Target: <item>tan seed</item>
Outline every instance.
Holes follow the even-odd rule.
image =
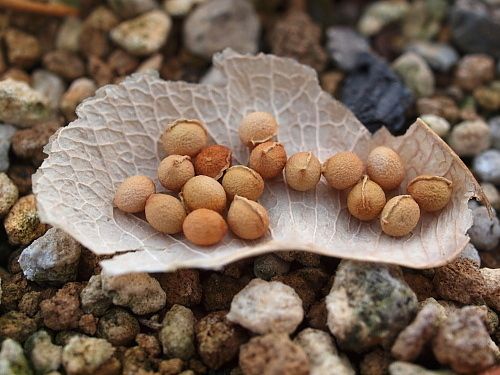
[[[443,177],[426,175],[416,176],[408,185],[407,188],[408,193],[413,197],[418,204],[420,208],[424,210],[424,211],[433,212],[441,210],[447,205],[450,200],[453,188],[451,181]]]
[[[210,177],[201,175],[191,178],[182,188],[181,198],[188,212],[193,211],[197,209],[204,208],[216,211],[222,213],[226,207],[226,194],[221,184],[216,180]]]
[[[307,191],[315,188],[321,177],[321,164],[316,156],[315,156],[310,152],[300,152],[291,156],[288,160],[285,166],[285,176],[288,186],[297,191]]]
[[[260,174],[263,179],[270,179],[275,177],[282,173],[282,172],[287,160],[286,152],[284,148],[280,143],[274,142],[266,142],[259,145],[253,149],[250,155],[249,166]]]
[[[229,227],[234,234],[243,239],[250,240],[254,240],[263,236],[267,233],[269,226],[269,217],[267,211],[263,206],[256,202],[236,195],[229,209],[227,218]]]
[[[353,186],[359,182],[363,175],[365,168],[364,164],[360,158],[354,153],[349,151],[339,152],[328,159],[323,165],[322,172],[329,185],[333,188],[339,190],[344,190]]]
[[[129,213],[136,213],[144,211],[146,202],[150,195],[155,193],[155,186],[153,182],[149,177],[139,175],[137,176],[132,176],[125,179],[118,187],[115,194],[113,202],[116,207],[122,211]]]
[[[212,210],[202,208],[193,211],[186,216],[183,225],[183,230],[184,234],[189,241],[196,245],[203,246],[210,246],[219,243],[224,237],[228,229],[226,222],[220,214]]]
[[[387,203],[382,211],[380,222],[383,232],[390,236],[399,237],[408,235],[417,225],[420,217],[420,210],[418,205],[414,199],[409,195],[400,195],[390,199]]]
[[[158,168],[158,178],[161,184],[167,189],[173,191],[179,191],[187,181],[195,175],[194,167],[189,156],[185,155],[184,156],[178,155],[171,155],[162,160]]]
[[[372,150],[368,156],[367,165],[367,172],[370,179],[377,183],[385,190],[392,190],[398,187],[405,177],[405,170],[403,161],[397,153],[390,148],[383,146],[379,146]]]
[[[226,172],[222,180],[222,185],[229,199],[232,200],[236,194],[251,200],[258,200],[264,191],[264,181],[258,173],[252,169],[241,165],[230,167]]]
[[[384,207],[386,200],[385,194],[381,187],[373,181],[369,180],[367,176],[365,176],[362,181],[355,185],[349,193],[347,199],[348,210],[353,216],[362,221],[369,221],[375,219],[380,213]]]
[[[194,158],[206,145],[208,140],[208,136],[204,126],[199,120],[194,120],[180,119],[169,124],[163,133],[161,139],[165,152],[169,155],[177,154],[178,155],[187,155]]]
[[[240,140],[248,147],[252,148],[259,144],[269,141],[277,134],[278,129],[278,125],[274,117],[270,113],[264,112],[253,112],[246,115],[242,120],[240,124],[239,131]]]
[[[152,194],[148,199],[146,203],[145,212],[146,219],[153,228],[160,232],[172,235],[182,231],[182,225],[186,215],[185,209],[180,200],[172,196],[165,194]]]

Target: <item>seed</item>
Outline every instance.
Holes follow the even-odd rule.
[[[449,180],[443,177],[426,175],[416,176],[408,185],[407,190],[408,192],[418,204],[421,209],[430,212],[438,211],[444,208],[448,203],[451,197],[452,189],[452,181]]]
[[[264,182],[261,176],[257,172],[252,169],[242,165],[238,165],[230,168],[226,171],[222,180],[222,185],[229,199],[232,200],[236,194],[251,200],[258,200],[264,191]]]
[[[243,239],[250,240],[254,240],[265,235],[269,227],[269,217],[267,211],[263,206],[256,202],[236,195],[229,209],[227,218],[230,229],[234,234]]]
[[[193,158],[197,154],[206,146],[208,139],[207,133],[201,121],[195,120],[180,119],[169,124],[163,133],[161,139],[165,152],[169,155],[175,154],[180,155],[187,155]]]
[[[263,179],[270,179],[279,175],[282,171],[286,163],[287,159],[286,151],[280,143],[274,142],[266,142],[259,145],[253,149],[250,155],[249,166],[260,174]]]
[[[173,191],[179,191],[186,182],[195,175],[194,167],[190,160],[190,157],[186,155],[182,156],[180,155],[171,155],[162,160],[158,168],[158,178],[161,184],[167,189]]]
[[[153,228],[160,232],[168,234],[175,234],[182,231],[182,225],[186,215],[185,209],[180,200],[172,196],[165,194],[152,194],[147,200],[145,208],[145,215],[148,222]]]
[[[248,147],[252,148],[259,144],[269,141],[277,134],[278,125],[274,117],[270,113],[264,112],[252,112],[245,116],[240,123],[239,131],[240,141]]]
[[[315,188],[321,177],[321,164],[317,158],[310,152],[300,152],[291,156],[288,160],[285,166],[285,175],[287,184],[293,189],[299,191],[307,191]]]
[[[397,188],[403,180],[405,176],[404,164],[399,155],[393,149],[383,146],[379,146],[372,150],[368,156],[367,167],[367,172],[370,179],[377,183],[385,190],[391,190]]]
[[[385,194],[381,187],[373,181],[369,180],[367,176],[365,176],[359,183],[355,185],[349,193],[347,199],[348,210],[353,216],[362,221],[369,221],[375,219],[383,209],[386,202]]]
[[[420,216],[420,210],[416,201],[409,195],[400,195],[390,199],[385,206],[381,215],[380,222],[383,232],[391,236],[398,237],[404,236],[410,233],[417,226]]]
[[[184,234],[189,241],[196,245],[203,246],[210,246],[219,243],[224,237],[228,229],[226,222],[220,214],[212,210],[202,208],[193,211],[186,216],[183,225],[183,230]]]
[[[197,175],[205,175],[213,178],[217,180],[223,175],[224,171],[230,167],[232,154],[230,149],[221,145],[214,145],[203,148],[194,161],[194,167]]]
[[[365,167],[361,159],[353,152],[346,151],[344,152],[340,152],[332,156],[323,164],[322,171],[323,175],[331,187],[338,190],[342,190],[347,189],[357,184],[362,177],[365,169]]]
[[[136,213],[144,211],[146,202],[150,195],[155,193],[155,186],[152,180],[146,176],[138,175],[126,178],[118,187],[115,194],[113,202],[116,207],[122,211],[129,213]]]
[[[200,175],[192,178],[186,182],[182,189],[181,198],[188,212],[203,208],[219,212],[223,212],[226,207],[226,194],[221,184],[213,178],[204,175]]]

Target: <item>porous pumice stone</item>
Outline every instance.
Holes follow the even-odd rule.
[[[354,153],[349,151],[339,152],[328,159],[322,166],[322,172],[329,185],[333,188],[339,190],[347,189],[359,182],[363,175],[365,170],[365,166],[361,159]]]
[[[200,208],[204,208],[220,212],[224,211],[226,207],[226,194],[224,189],[218,181],[210,177],[201,175],[192,178],[186,182],[182,189],[181,198],[185,206],[188,211],[193,211]]]
[[[171,234],[175,234],[182,231],[182,225],[186,215],[184,206],[178,198],[165,194],[152,194],[146,202],[145,211],[146,220],[153,228],[162,233]]]
[[[204,125],[198,120],[179,119],[167,125],[167,126],[161,137],[161,141],[165,151],[168,155],[178,154],[176,155],[187,155],[194,158],[206,145],[208,140],[208,136]]]
[[[300,152],[291,156],[288,160],[285,166],[285,178],[288,185],[291,188],[298,191],[307,191],[315,188],[321,177],[321,164],[316,156],[315,156],[310,152]]]
[[[408,192],[418,204],[421,209],[430,212],[438,211],[444,208],[450,200],[453,188],[452,181],[440,176],[421,175],[410,181],[407,187]]]
[[[366,176],[364,176],[363,180],[356,184],[349,193],[347,199],[347,204],[350,214],[362,221],[369,221],[375,219],[383,209],[386,203],[386,199],[384,191],[379,185],[372,181]]]
[[[249,167],[253,169],[259,173],[263,179],[270,179],[275,177],[282,173],[282,171],[287,161],[287,156],[284,147],[280,143],[271,141],[260,144],[253,149],[250,155],[249,163]]]
[[[236,165],[227,170],[222,180],[222,185],[229,199],[232,200],[236,195],[257,201],[263,193],[265,185],[263,180],[259,173],[248,167],[241,165]]]
[[[372,180],[381,186],[385,190],[391,190],[397,188],[403,180],[405,176],[405,169],[404,164],[399,155],[393,149],[383,146],[379,146],[372,150],[369,155],[367,161],[367,173],[371,180]]]
[[[153,194],[155,193],[155,186],[153,181],[148,176],[137,175],[139,176],[132,176],[125,179],[118,187],[115,194],[113,202],[116,207],[122,211],[129,213],[136,213],[144,211],[147,199]]]
[[[186,155],[169,155],[160,162],[157,173],[158,173],[158,178],[163,187],[171,191],[177,191],[181,190],[185,183],[190,179],[195,176],[195,170],[190,157]]]
[[[265,112],[253,112],[246,115],[241,121],[239,129],[239,135],[241,142],[248,147],[252,148],[259,144],[269,141],[277,134],[278,128],[278,124],[272,114]]]
[[[243,239],[250,240],[255,240],[265,235],[269,227],[269,216],[266,209],[258,203],[252,200],[236,195],[228,211],[227,220],[229,227],[234,234]]]
[[[220,145],[212,145],[202,149],[195,159],[194,164],[195,171],[197,175],[205,175],[218,180],[231,165],[232,151],[227,147]]]
[[[380,222],[383,232],[390,236],[397,237],[407,236],[417,225],[420,217],[420,209],[416,201],[409,195],[400,195],[390,199],[386,204],[382,211]]]
[[[219,243],[224,237],[227,232],[228,227],[223,217],[219,213],[209,209],[201,208],[189,213],[185,219],[183,225],[183,230],[184,234],[189,241],[196,245],[203,246],[210,246]]]

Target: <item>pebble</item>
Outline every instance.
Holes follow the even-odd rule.
[[[191,10],[195,6],[204,2],[206,0],[164,0],[164,6],[165,10],[172,16],[177,17],[181,17],[187,15]]]
[[[385,26],[391,23],[402,19],[410,9],[409,4],[405,1],[401,1],[395,2],[387,0],[383,1],[378,1],[370,5],[365,8],[358,23],[358,30],[363,34],[367,36],[372,36],[378,33]]]
[[[41,58],[41,49],[37,38],[18,29],[8,29],[3,32],[3,38],[5,45],[7,58],[12,65],[25,69],[31,68]]]
[[[134,56],[125,51],[120,49],[115,49],[110,55],[107,61],[110,68],[114,72],[119,76],[123,76],[129,74],[135,71],[135,70],[139,64],[139,60]]]
[[[7,172],[8,176],[14,183],[17,187],[20,195],[25,195],[31,193],[32,187],[32,175],[37,171],[33,166],[24,164],[16,164],[10,166]]]
[[[453,127],[448,140],[450,147],[460,156],[474,156],[489,148],[491,142],[490,135],[490,130],[487,124],[482,120],[474,120],[470,121],[464,121],[458,124]]]
[[[496,116],[489,119],[488,124],[490,128],[491,138],[492,142],[492,146],[497,149],[500,149],[500,116]]]
[[[97,6],[86,18],[83,23],[79,39],[79,49],[84,56],[88,58],[93,57],[103,58],[108,55],[112,47],[109,37],[109,31],[114,27],[118,25],[119,21],[117,17],[108,7],[102,6]]]
[[[459,49],[467,53],[487,53],[500,58],[500,41],[497,37],[500,33],[500,21],[492,7],[485,1],[466,0],[455,1],[450,13],[450,24],[453,41]]]
[[[37,373],[45,374],[51,371],[56,371],[60,366],[62,362],[62,347],[54,344],[53,345],[51,336],[45,331],[41,330],[29,337],[25,344],[25,350],[30,361]]]
[[[149,55],[158,51],[165,43],[169,34],[172,24],[170,17],[162,11],[158,10],[154,10],[130,20],[124,21],[110,31],[110,36],[113,41],[128,52],[134,55],[141,56]]]
[[[45,54],[43,58],[43,64],[46,69],[63,78],[64,79],[71,81],[84,75],[85,73],[85,66],[83,61],[76,53],[65,50],[54,50]]]
[[[21,271],[19,269],[18,273],[13,272],[9,269],[12,275],[10,276],[2,277],[1,290],[2,288],[1,303],[2,309],[9,311],[16,310],[20,301],[24,294],[28,292],[28,283]]]
[[[25,314],[17,311],[9,311],[0,316],[0,337],[5,338],[9,338],[17,341],[22,343],[23,342],[36,331],[37,327],[36,321]]]
[[[189,51],[206,59],[211,59],[213,54],[225,48],[231,48],[237,52],[244,53],[257,53],[260,28],[260,22],[251,2],[243,0],[213,0],[204,2],[194,9],[188,16],[184,24],[183,30],[183,34],[185,46]]]
[[[32,194],[19,198],[13,206],[4,220],[4,226],[10,243],[14,245],[28,245],[34,240],[40,237],[45,233],[47,226],[41,223],[37,212],[35,198],[36,197]]]
[[[430,96],[433,94],[435,87],[434,76],[432,71],[427,64],[424,59],[414,52],[406,52],[398,58],[392,63],[392,67],[396,73],[400,76],[406,85],[412,92],[415,97],[421,97]]]
[[[459,255],[460,258],[463,258],[471,260],[477,267],[480,267],[481,263],[481,259],[478,251],[474,246],[472,243],[468,243]]]
[[[495,61],[491,56],[484,54],[473,54],[464,56],[458,63],[455,73],[455,80],[459,87],[467,91],[472,91],[480,86],[493,80],[495,75]]]
[[[496,358],[499,354],[498,349],[490,337],[483,322],[484,317],[480,316],[474,307],[464,307],[459,310],[450,314],[448,318],[441,326],[433,342],[433,352],[439,362],[444,365],[448,365],[455,371],[459,373],[476,373],[486,369],[496,363]]]
[[[8,375],[33,375],[27,359],[26,359],[23,349],[20,344],[13,340],[8,338],[3,341],[1,345],[0,356],[0,373]]]
[[[424,302],[423,306],[417,314],[413,322],[400,332],[393,345],[391,351],[392,356],[399,360],[411,362],[415,361],[422,352],[426,344],[431,341],[440,325],[446,318],[445,310],[435,299],[431,298]]]
[[[399,361],[394,361],[389,365],[388,370],[389,375],[456,375],[454,372],[446,370],[429,370],[421,366],[411,363]]]
[[[53,108],[58,108],[60,98],[65,90],[65,84],[63,80],[57,75],[49,71],[41,69],[35,70],[32,75],[32,86],[35,90],[39,92],[48,99],[49,105]]]
[[[202,296],[202,287],[200,282],[199,271],[192,269],[186,269],[162,274],[159,279],[160,285],[166,293],[166,301],[167,305],[179,304],[187,307],[197,305],[201,302]]]
[[[290,264],[281,258],[273,254],[266,254],[256,258],[254,261],[253,271],[255,276],[258,278],[269,281],[273,277],[286,274],[290,269]]]
[[[451,126],[447,120],[442,117],[432,114],[425,114],[420,117],[422,121],[424,121],[436,134],[442,138],[445,138],[449,133]]]
[[[158,281],[150,276],[146,273],[135,273],[117,276],[106,276],[102,277],[102,288],[111,297],[114,304],[120,306],[124,306],[130,308],[134,314],[141,315],[157,312],[165,306],[166,302],[166,295]]]
[[[35,240],[33,243],[23,250],[19,259],[19,263],[24,273],[28,280],[39,282],[64,283],[76,279],[81,251],[81,245],[70,236],[60,229],[50,228],[43,236]]]
[[[154,9],[157,5],[154,0],[107,0],[107,3],[112,10],[117,15],[122,18],[130,18],[138,16],[144,13]]]
[[[488,306],[492,308],[498,312],[500,312],[500,269],[496,268],[497,269],[485,268],[481,268],[480,271],[485,281],[485,287],[483,297]]]
[[[472,211],[473,217],[473,223],[471,228],[469,229],[468,234],[471,239],[471,243],[480,251],[490,251],[496,249],[500,241],[500,222],[496,214],[491,219],[488,211],[484,205],[476,208]]]
[[[33,165],[38,166],[42,163],[46,156],[46,155],[43,151],[44,146],[48,143],[50,137],[60,128],[60,124],[56,121],[48,121],[31,128],[17,130],[11,140],[13,154],[22,159],[31,161]]]
[[[500,193],[495,185],[486,182],[480,184],[483,191],[486,197],[490,203],[492,207],[496,210],[500,210]]]
[[[80,284],[75,282],[69,282],[59,289],[55,295],[51,298],[44,300],[40,303],[40,308],[41,316],[46,327],[53,330],[58,331],[78,328],[80,318],[84,314],[80,307],[79,295],[82,288]]]
[[[78,330],[86,335],[92,336],[96,334],[97,330],[97,328],[98,318],[94,316],[91,314],[83,314],[80,318],[78,324]]]
[[[5,173],[0,172],[0,218],[5,216],[16,202],[18,198],[18,190],[15,184],[9,178]]]
[[[253,338],[247,343],[240,347],[239,362],[240,367],[244,375],[274,375],[278,374],[297,375],[305,375],[309,374],[310,366],[307,355],[301,346],[291,341],[287,334],[281,334],[273,333],[262,336],[257,336]]]
[[[259,279],[253,279],[237,294],[233,298],[230,311],[227,316],[227,319],[240,325],[255,333],[263,334],[272,332],[287,333],[293,333],[302,320],[304,313],[301,300],[295,291],[290,287],[278,281],[273,281],[269,282]]]
[[[356,67],[344,80],[340,95],[341,100],[371,132],[378,130],[384,124],[392,132],[403,132],[406,128],[406,123],[405,112],[413,100],[411,93],[387,64],[379,58],[367,53],[359,53]]]
[[[311,375],[327,375],[331,374],[346,375],[354,375],[355,372],[347,357],[339,354],[331,337],[328,333],[320,330],[310,328],[306,328],[299,333],[294,340],[304,351],[309,359]]]
[[[74,121],[77,117],[75,111],[77,106],[85,99],[93,95],[96,91],[97,87],[94,81],[90,79],[86,78],[80,78],[73,81],[67,90],[62,96],[60,102],[60,109],[68,121]]]
[[[206,310],[210,311],[221,310],[225,310],[229,309],[234,296],[244,287],[245,283],[242,281],[234,279],[234,278],[216,273],[212,273],[205,281],[202,286],[203,290],[203,304]]]
[[[190,359],[195,353],[195,318],[192,311],[190,309],[180,305],[174,305],[166,314],[164,318],[162,327],[159,333],[159,338],[162,344],[164,354],[169,358],[179,358],[185,360]]]
[[[30,127],[46,120],[52,116],[52,112],[49,101],[39,92],[29,87],[26,83],[9,79],[0,81],[0,121],[23,127]]]
[[[388,368],[391,362],[391,359],[387,353],[381,349],[375,349],[364,356],[360,363],[360,375],[384,375],[388,374]]]
[[[474,159],[472,168],[474,173],[478,176],[480,180],[484,182],[488,182],[492,183],[496,185],[500,185],[500,150],[494,149],[490,149],[478,155]]]
[[[210,313],[202,318],[196,323],[195,330],[198,353],[205,364],[212,369],[218,369],[234,359],[238,353],[240,345],[246,341],[246,336],[243,329],[227,320],[225,311],[219,311]]]
[[[9,157],[9,151],[11,144],[11,139],[14,134],[17,130],[13,126],[5,124],[0,124],[0,172],[4,172],[8,169],[10,164]],[[1,208],[0,211],[1,213]]]
[[[448,44],[425,41],[416,41],[409,44],[405,49],[419,55],[428,63],[431,68],[441,72],[447,72],[457,63],[459,56],[455,49]]]
[[[328,315],[328,326],[340,345],[346,349],[358,352],[364,351],[380,344],[387,346],[412,319],[417,308],[417,297],[404,280],[401,270],[396,267],[342,260],[336,272],[333,286],[326,300]]]
[[[90,56],[88,60],[87,66],[87,70],[88,74],[96,83],[100,87],[108,84],[112,82],[113,78],[113,73],[109,65],[98,57],[94,56]]]
[[[156,336],[140,333],[136,335],[135,340],[141,349],[143,349],[149,356],[156,357],[161,354],[161,344]]]
[[[39,310],[39,304],[43,299],[47,295],[42,295],[42,293],[37,291],[31,291],[24,294],[19,302],[18,307],[19,311],[24,313],[30,317],[35,317]]]
[[[80,36],[82,29],[82,22],[79,18],[75,17],[65,17],[59,29],[56,39],[56,48],[62,50],[67,50],[73,52],[78,52],[79,48],[79,42]]]
[[[359,34],[351,28],[343,26],[335,26],[328,28],[326,35],[327,37],[327,49],[331,58],[339,68],[346,71],[350,71],[356,68],[358,54],[364,52],[370,52],[370,47],[366,38]]]
[[[115,346],[128,346],[140,332],[140,328],[139,323],[135,317],[125,310],[120,308],[112,308],[105,313],[99,320],[97,328],[97,336],[106,340]]]
[[[279,276],[272,277],[272,281],[277,281],[282,283],[292,288],[296,293],[302,302],[302,304],[304,311],[308,309],[310,305],[316,301],[316,294],[309,283],[305,280],[302,276],[295,273],[290,273],[290,274]]]
[[[405,18],[404,18],[402,27],[404,36],[406,40],[426,40],[433,39],[440,32],[442,25],[442,20],[448,15],[448,5],[447,0],[427,0],[412,2]]]
[[[417,112],[421,115],[426,114],[433,114],[441,117],[453,124],[459,120],[461,116],[460,110],[454,100],[449,97],[445,96],[435,96],[431,98],[418,98],[416,104],[417,108]]]
[[[78,336],[70,339],[68,344],[63,348],[62,361],[65,371],[69,375],[98,374],[100,369],[105,367],[112,359],[115,350],[110,343],[103,339],[88,337],[79,337]],[[105,373],[110,375],[113,373]]]

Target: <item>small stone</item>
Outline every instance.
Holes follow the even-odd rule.
[[[459,255],[458,258],[463,258],[471,260],[477,267],[480,267],[481,263],[481,259],[478,251],[474,246],[473,244],[469,243],[468,243]]]
[[[122,22],[111,31],[110,35],[113,41],[133,55],[142,56],[149,55],[156,52],[165,44],[172,25],[170,17],[165,13],[158,10],[154,10],[141,15],[136,18]]]
[[[486,197],[490,203],[492,207],[496,210],[500,210],[500,193],[496,187],[496,186],[490,183],[485,182],[480,184],[483,191]]]
[[[164,319],[162,328],[159,334],[159,337],[163,347],[164,354],[169,358],[179,358],[185,360],[187,360],[195,354],[195,318],[191,310],[181,305],[174,305],[166,314]]]
[[[135,70],[139,64],[139,60],[134,56],[125,51],[120,49],[115,49],[111,54],[108,59],[108,65],[112,71],[116,73],[119,76],[128,75],[135,71]]]
[[[326,305],[324,300],[316,303],[312,305],[309,309],[306,316],[306,320],[309,326],[313,328],[324,330],[328,330],[327,323],[327,314]]]
[[[101,275],[93,275],[90,279],[85,287],[82,291],[80,295],[82,310],[86,313],[92,314],[96,316],[100,316],[104,315],[111,305],[112,303],[111,299],[108,295],[102,288],[102,282]]]
[[[431,68],[441,72],[447,72],[457,63],[459,56],[457,52],[448,44],[430,42],[428,41],[417,41],[409,44],[406,48],[407,51],[412,51],[419,55],[428,63]]]
[[[131,309],[134,314],[141,315],[156,312],[164,307],[166,303],[166,294],[162,289],[159,282],[146,273],[136,273],[117,276],[104,276],[102,279],[102,289],[110,295],[114,304],[120,306],[125,306]]]
[[[29,246],[22,251],[19,262],[24,273],[28,280],[39,282],[44,282],[63,283],[75,280],[76,278],[81,249],[81,245],[71,237],[60,229],[50,228],[44,235],[36,240]]]
[[[8,169],[10,164],[9,157],[9,151],[11,144],[11,139],[14,134],[16,130],[13,126],[5,124],[0,124],[0,172],[4,172]],[[1,208],[0,211],[1,213]]]
[[[122,361],[122,375],[136,375],[134,374],[152,375],[156,373],[151,372],[153,365],[152,361],[148,357],[146,352],[142,348],[135,346],[126,350],[123,356]]]
[[[149,11],[157,7],[157,3],[153,0],[107,0],[108,5],[113,11],[117,15],[122,18],[129,18],[134,17]]]
[[[459,119],[461,115],[460,110],[454,100],[449,97],[443,96],[435,96],[431,98],[419,98],[416,104],[417,108],[417,112],[421,115],[427,114],[431,114],[442,117],[451,123],[456,123]]]
[[[242,53],[255,53],[258,48],[258,40],[260,28],[260,22],[251,2],[240,0],[213,0],[202,3],[191,12],[184,23],[183,34],[185,46],[189,51],[206,59],[211,59],[213,54],[225,48],[231,48],[236,51]]]
[[[308,356],[300,346],[292,342],[286,334],[279,334],[273,333],[262,336],[257,336],[253,338],[247,343],[241,346],[239,357],[239,363],[244,375],[274,375],[278,374],[297,375],[308,375],[310,368]]]
[[[451,127],[449,122],[445,119],[439,116],[432,114],[425,114],[420,117],[422,121],[424,121],[436,134],[442,138],[445,138],[449,132]]]
[[[485,281],[485,287],[483,297],[487,305],[499,312],[500,312],[500,269],[483,268],[479,270]]]
[[[5,71],[0,77],[1,81],[9,79],[9,78],[15,81],[23,82],[29,85],[31,85],[31,77],[28,73],[23,70],[18,68],[12,67]]]
[[[7,56],[10,63],[12,65],[27,69],[31,67],[40,59],[41,53],[41,49],[37,38],[20,30],[14,29],[8,29],[3,32],[3,36],[6,47]]]
[[[481,120],[475,120],[471,121],[466,121],[454,126],[449,137],[448,141],[452,149],[460,156],[474,156],[489,148],[491,140],[490,137],[490,130],[487,124]]]
[[[448,318],[441,326],[433,342],[433,352],[439,362],[444,365],[448,365],[455,371],[459,373],[474,373],[482,371],[495,364],[497,355],[499,354],[498,349],[491,339],[487,331],[480,315],[475,308],[465,307],[451,314]]]
[[[114,308],[107,311],[99,320],[97,330],[97,336],[106,340],[115,346],[126,346],[131,343],[140,331],[140,327],[137,319],[125,310],[120,308]]]
[[[422,301],[428,298],[433,297],[437,297],[432,281],[423,275],[419,273],[405,272],[404,274],[404,278],[406,282],[415,293],[417,297],[418,301]]]
[[[88,74],[96,83],[99,87],[111,83],[113,79],[113,73],[109,65],[98,57],[94,56],[90,56],[88,60],[87,69]]]
[[[0,218],[5,216],[16,202],[18,198],[18,190],[16,186],[9,178],[5,173],[0,173]]]
[[[326,299],[328,314],[328,326],[341,346],[345,349],[360,352],[381,344],[387,347],[401,330],[409,323],[417,309],[417,297],[404,281],[401,270],[397,267],[343,260],[340,264],[336,272],[334,283],[332,289]]]
[[[25,344],[26,352],[34,368],[37,373],[45,374],[51,371],[56,371],[60,366],[62,362],[62,347],[52,343],[51,337],[47,332],[42,330],[35,333],[29,337]]]
[[[187,307],[197,305],[201,302],[202,296],[202,287],[200,282],[199,271],[197,270],[186,269],[162,274],[160,277],[159,282],[166,294],[166,301],[167,305],[179,304]]]
[[[447,370],[433,371],[435,370],[428,370],[425,368],[415,364],[399,361],[395,361],[389,365],[388,372],[389,370],[389,375],[456,375],[452,372]]]
[[[80,57],[76,54],[72,52],[65,50],[54,50],[45,54],[43,58],[43,64],[46,69],[65,79],[69,80],[73,80],[82,76],[85,74],[85,67],[83,62]]]
[[[90,29],[94,29],[108,33],[115,27],[119,24],[120,21],[116,14],[109,8],[103,5],[94,8],[89,15],[85,18],[84,23],[84,28],[82,37],[85,38],[85,32]]]
[[[203,305],[208,311],[221,310],[225,310],[229,309],[233,298],[244,286],[245,284],[228,276],[212,273],[202,285],[203,289]]]
[[[254,262],[254,275],[258,278],[269,281],[272,277],[286,274],[290,268],[290,263],[287,262],[273,254],[267,254],[256,258]]]
[[[362,36],[352,29],[344,26],[335,26],[329,28],[327,31],[327,48],[331,58],[339,68],[346,71],[350,71],[356,67],[358,54],[364,52],[370,52],[370,47],[366,38]]]
[[[50,329],[57,331],[78,328],[79,320],[83,313],[80,307],[79,295],[82,289],[80,283],[71,282],[66,284],[65,284],[63,288],[59,289],[54,297],[45,300],[40,303],[40,309],[44,324]]]
[[[23,342],[32,334],[36,331],[37,327],[36,321],[25,314],[17,311],[10,311],[0,316],[0,337],[6,338],[4,337],[10,338],[19,342]]]
[[[179,17],[187,15],[194,6],[198,4],[202,3],[206,0],[165,0],[164,5],[165,10],[172,16]]]
[[[56,48],[60,50],[67,50],[73,52],[77,52],[79,48],[79,40],[82,28],[82,22],[79,18],[75,17],[65,17],[63,22],[60,27],[56,39]]]
[[[478,105],[488,111],[497,111],[500,107],[500,81],[495,81],[488,86],[483,86],[478,88],[473,91],[473,96]]]
[[[402,19],[410,9],[409,5],[406,1],[396,2],[384,0],[386,1],[378,1],[366,7],[358,23],[358,28],[361,33],[368,36],[371,36],[378,33],[385,26],[391,23]]]
[[[152,55],[141,63],[136,69],[136,73],[147,73],[147,72],[151,73],[151,71],[155,72],[159,71],[162,65],[163,61],[163,56],[161,53],[157,53],[153,55]]]
[[[1,304],[2,310],[9,311],[16,310],[19,302],[25,293],[29,291],[28,287],[28,283],[23,274],[19,269],[19,273],[10,276],[8,275],[4,277],[2,275],[1,290]],[[8,271],[12,273],[12,269]]]
[[[492,141],[492,146],[496,149],[500,149],[500,116],[496,116],[489,119],[488,124],[490,128],[491,137]]]
[[[83,314],[80,318],[78,324],[78,329],[83,333],[86,335],[92,336],[96,334],[97,330],[97,328],[98,318],[97,318],[91,314]]]
[[[32,183],[31,176],[37,171],[34,167],[30,165],[25,165],[18,164],[10,166],[7,172],[8,176],[14,183],[17,187],[20,195],[30,194],[32,189]]]
[[[88,337],[72,337],[63,350],[62,360],[65,371],[69,375],[98,374],[114,374],[111,372],[100,372],[99,370],[103,368],[111,361],[115,350],[111,344],[104,339],[100,339]]]
[[[43,299],[42,293],[37,291],[30,291],[23,295],[18,305],[19,311],[25,314],[30,317],[34,317],[39,311],[39,304]]]
[[[491,218],[486,207],[480,206],[472,210],[473,218],[473,223],[468,232],[472,244],[480,251],[490,251],[496,249],[500,241],[500,222],[497,216],[495,215]]]
[[[20,344],[13,340],[7,337],[2,343],[0,353],[0,373],[7,375],[32,375],[32,372],[28,362],[24,354],[23,349]]]
[[[380,349],[376,349],[363,357],[360,364],[360,375],[384,375],[388,374],[388,368],[390,364],[391,360],[386,352]]]
[[[295,291],[290,287],[278,281],[267,282],[260,279],[254,279],[234,297],[232,302],[230,311],[227,316],[228,320],[239,324],[253,332],[263,334],[272,332],[287,333],[293,333],[302,320],[304,313],[301,300]]]
[[[343,73],[339,71],[328,71],[320,75],[320,81],[322,89],[330,94],[335,97],[337,96],[341,83],[344,77]]]
[[[49,101],[39,92],[29,87],[26,83],[12,80],[13,79],[7,79],[0,82],[0,120],[21,127],[30,127],[46,120],[52,115]]]
[[[246,336],[244,332],[241,328],[227,320],[225,311],[219,311],[208,314],[198,321],[195,327],[196,339],[198,346],[198,351],[204,363],[211,369],[218,369],[236,357],[238,353],[240,345],[245,342]]]
[[[480,86],[493,80],[495,75],[495,64],[494,60],[491,56],[484,54],[476,54],[474,55],[465,55],[459,62],[455,74],[455,80],[459,87],[467,91],[472,91]]]
[[[392,67],[397,74],[402,78],[407,87],[411,90],[415,97],[423,97],[432,95],[434,91],[434,77],[432,71],[424,60],[418,54],[411,52],[407,52],[402,55],[392,63]]]
[[[448,5],[447,0],[419,0],[411,3],[410,7],[404,19],[402,28],[404,37],[408,40],[413,40],[417,39],[426,40],[434,38],[440,32],[443,18],[447,16],[448,12]]]
[[[310,375],[326,375],[330,374],[347,375],[354,375],[355,372],[348,358],[339,354],[330,335],[326,332],[319,330],[308,328],[300,332],[294,340],[295,343],[302,347],[302,348],[308,357],[310,364]]]
[[[157,337],[152,335],[148,335],[143,333],[140,333],[136,335],[135,339],[140,348],[142,348],[148,355],[152,357],[158,357],[161,353],[161,345]]]
[[[46,225],[41,223],[36,208],[35,196],[31,194],[18,199],[4,220],[4,226],[9,239],[9,242],[14,245],[27,245],[37,238],[43,235],[46,230]]]
[[[285,275],[272,277],[272,281],[277,281],[291,287],[297,294],[302,302],[305,311],[316,299],[316,294],[309,283],[301,276],[295,273]]]
[[[39,92],[47,98],[50,106],[54,109],[58,107],[59,102],[60,98],[65,90],[65,84],[63,80],[58,76],[53,73],[46,70],[39,69],[32,73],[32,86],[35,90]]]
[[[64,115],[68,121],[72,121],[76,119],[75,111],[77,106],[85,99],[93,95],[97,88],[95,82],[87,78],[80,78],[73,81],[66,92],[65,92],[61,98],[59,106],[61,111]]]
[[[176,375],[181,373],[183,366],[183,362],[182,360],[177,358],[178,359],[162,360],[159,364],[159,369],[160,375]]]
[[[500,185],[500,150],[490,149],[476,156],[473,161],[473,172],[478,176],[480,180],[484,182],[488,182],[492,183],[496,185]]]

